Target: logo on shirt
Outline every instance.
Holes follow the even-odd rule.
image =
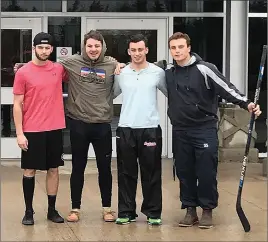
[[[156,146],[156,142],[146,142],[145,140],[144,145],[144,146],[151,147]]]
[[[84,67],[82,67],[80,71],[80,76],[83,77],[79,79],[82,81],[91,82],[93,82],[97,84],[104,84],[105,82],[106,73],[104,69],[99,69]],[[85,78],[87,79],[84,79]]]
[[[91,73],[90,68],[86,67],[82,67],[80,71],[80,75],[84,77],[86,77]]]
[[[95,72],[97,76],[103,78],[101,79],[105,79],[106,74],[105,71],[106,70],[100,69],[96,69],[96,72]]]

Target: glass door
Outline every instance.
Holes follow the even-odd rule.
[[[17,144],[15,127],[13,117],[13,94],[12,90],[14,79],[14,75],[13,68],[15,63],[26,63],[32,59],[32,45],[33,37],[39,32],[41,32],[41,18],[1,18],[1,135],[1,159],[12,159],[21,157],[21,151]]]
[[[154,62],[159,60],[168,59],[167,44],[168,34],[167,19],[111,19],[107,18],[101,19],[84,18],[82,21],[82,28],[83,34],[93,29],[100,31],[103,35],[107,46],[107,50],[106,54],[115,58],[122,63],[126,63],[130,61],[127,51],[127,41],[129,36],[137,33],[141,33],[148,37],[149,52],[147,58],[148,62]],[[160,114],[160,123],[163,133],[163,146],[162,155],[165,156],[167,155],[167,105],[167,101],[164,95],[158,90],[158,106]],[[112,156],[116,158],[116,143],[115,132],[118,124],[122,101],[121,95],[114,100],[114,117],[112,122],[113,144],[113,151]],[[95,155],[92,146],[90,146],[88,157],[95,157]]]

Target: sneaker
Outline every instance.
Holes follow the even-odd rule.
[[[32,210],[27,210],[26,209],[25,214],[22,220],[22,224],[25,225],[34,225],[34,221],[33,217],[34,211]]]
[[[121,225],[123,225],[128,224],[132,222],[136,222],[136,217],[134,216],[130,216],[128,217],[121,217],[120,219],[120,217],[116,219],[115,223]]]
[[[188,207],[187,210],[187,212],[183,220],[180,221],[179,224],[180,227],[190,227],[197,223],[198,221],[198,217],[196,212],[196,208],[194,207]]]
[[[201,219],[199,222],[199,228],[204,229],[208,229],[213,227],[212,220],[212,209],[203,209],[203,211]]]
[[[47,219],[55,223],[64,223],[64,219],[60,216],[57,210],[53,209],[50,209],[49,207],[47,215]]]
[[[148,218],[147,221],[149,225],[154,225],[158,226],[162,224],[162,222],[161,218]]]

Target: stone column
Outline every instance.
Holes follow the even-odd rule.
[[[247,70],[248,62],[248,19],[249,1],[239,1],[227,0],[226,3],[226,76],[242,93],[247,94],[247,86],[248,74]]]

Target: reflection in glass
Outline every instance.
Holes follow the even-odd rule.
[[[249,18],[249,30],[248,53],[248,97],[252,100],[254,99],[254,95],[256,87],[259,70],[260,61],[262,52],[263,45],[267,44],[267,18]],[[255,129],[257,133],[257,139],[255,143],[255,147],[258,148],[259,152],[267,152],[266,141],[267,143],[267,127],[266,123],[267,117],[267,64],[264,70],[264,74],[261,89],[259,103],[262,110],[262,114],[260,116],[255,122]]]
[[[53,36],[54,40],[55,47],[50,57],[51,62],[52,61],[56,61],[57,60],[56,51],[56,47],[72,47],[72,54],[80,53],[81,49],[81,18],[79,17],[48,17],[48,32]],[[67,83],[64,83],[63,87],[64,91],[64,93],[67,93],[68,85]]]
[[[222,71],[223,45],[223,18],[219,17],[214,17],[198,18],[200,17],[195,18],[175,17],[174,20],[174,32],[183,32],[188,34],[191,40],[191,50],[201,56],[204,60],[212,63],[218,67],[219,71]]]
[[[1,0],[1,11],[12,12],[61,12],[62,10],[62,1],[60,0]]]
[[[130,58],[127,52],[128,46],[128,41],[131,35],[139,34],[140,33],[146,36],[148,40],[149,52],[147,56],[147,61],[152,62],[157,61],[157,30],[114,30],[98,29],[99,33],[100,31],[104,37],[107,47],[106,57],[107,56],[112,56],[122,63],[126,63],[130,61]]]
[[[149,52],[146,59],[150,62],[154,62],[157,61],[157,30],[112,30],[98,29],[104,37],[105,41],[107,45],[107,49],[106,56],[111,56],[115,58],[122,63],[126,63],[130,61],[130,58],[127,52],[128,46],[128,41],[130,36],[136,34],[141,33],[147,37],[148,41]],[[118,125],[121,108],[121,104],[114,104],[114,116],[111,124],[112,128],[113,136],[116,136],[115,132]]]
[[[14,82],[14,75],[13,68],[16,63],[26,63],[32,59],[32,31],[24,29],[25,30],[11,29],[2,29],[1,32],[1,87],[12,87]]]
[[[48,17],[48,32],[53,36],[55,43],[55,47],[72,47],[72,55],[81,51],[81,18],[79,17]],[[56,61],[56,48],[54,48],[54,50],[52,54],[50,59],[53,61]]]
[[[69,12],[223,12],[223,0],[200,0],[196,1],[190,0],[113,0],[115,1],[107,0],[68,0],[67,7]]]
[[[263,13],[267,13],[267,0],[249,0],[249,12]]]
[[[1,105],[1,131],[2,137],[16,137],[16,131],[14,122],[13,117],[13,105]]]

